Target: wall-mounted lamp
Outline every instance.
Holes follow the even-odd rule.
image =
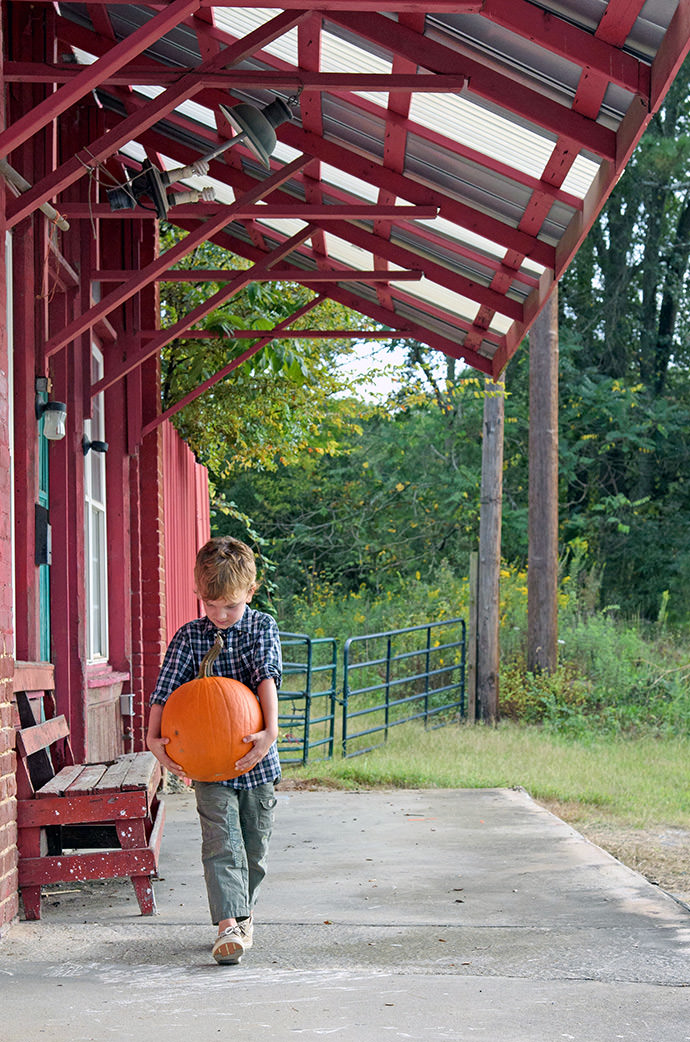
[[[35,408],[37,420],[43,417],[43,435],[49,440],[61,440],[66,434],[65,423],[67,410],[66,403],[54,401],[42,402],[37,399]]]
[[[86,456],[90,450],[100,453],[107,453],[109,447],[107,442],[97,440],[91,441],[84,433],[82,440],[82,445],[84,456]]]
[[[212,187],[178,193],[166,191],[170,185],[191,176],[204,176],[208,173],[210,162],[231,147],[244,142],[265,166],[270,170],[270,157],[277,144],[275,128],[292,118],[290,107],[282,99],[278,98],[262,109],[250,104],[242,103],[230,108],[220,105],[220,111],[236,132],[234,136],[190,165],[168,171],[159,171],[147,158],[142,164],[142,172],[134,174],[123,184],[106,192],[111,211],[135,209],[137,205],[150,209],[142,199],[149,199],[159,219],[165,219],[171,206],[183,203],[214,200],[215,194]]]

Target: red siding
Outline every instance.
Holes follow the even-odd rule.
[[[18,913],[17,870],[14,729],[14,719],[11,701],[14,645],[12,593],[13,586],[12,563],[12,530],[10,512],[12,494],[10,484],[10,423],[9,366],[7,330],[5,246],[3,235],[0,241],[0,935]],[[0,206],[3,205],[4,189],[0,186]]]
[[[167,634],[169,640],[180,625],[198,616],[200,611],[193,585],[193,569],[197,549],[208,540],[210,532],[210,514],[207,469],[196,462],[194,455],[172,425],[166,421],[163,425],[164,517]]]

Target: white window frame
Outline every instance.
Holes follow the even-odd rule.
[[[108,592],[106,464],[105,453],[89,450],[84,457],[85,574],[86,580],[86,646],[87,664],[107,661],[109,651],[108,614]],[[102,392],[92,398],[92,417],[84,421],[83,429],[87,441],[105,441],[105,398]],[[104,376],[103,356],[97,345],[92,343],[91,358],[91,382],[95,382]]]

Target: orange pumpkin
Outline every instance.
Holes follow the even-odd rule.
[[[222,633],[203,660],[197,678],[182,685],[171,693],[163,708],[161,723],[161,736],[170,739],[165,748],[168,755],[183,768],[187,776],[194,780],[208,782],[227,780],[241,775],[234,765],[249,751],[250,746],[242,741],[244,737],[262,730],[264,726],[260,704],[251,690],[239,681],[226,677],[209,675],[209,669],[223,645]]]

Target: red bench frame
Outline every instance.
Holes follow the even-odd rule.
[[[32,723],[34,716],[28,691],[14,691],[23,725],[17,731],[17,774],[19,881],[26,919],[41,919],[41,886],[54,883],[126,877],[132,881],[142,915],[152,915],[156,910],[152,879],[157,871],[165,814],[164,802],[156,795],[162,775],[160,765],[150,752],[130,754],[108,764],[75,764],[69,740],[69,725],[63,715]],[[35,665],[32,672],[32,684],[39,680],[46,710],[52,707],[52,667]],[[63,830],[71,835],[69,853],[63,852]],[[102,848],[97,853],[85,852],[83,848]]]

